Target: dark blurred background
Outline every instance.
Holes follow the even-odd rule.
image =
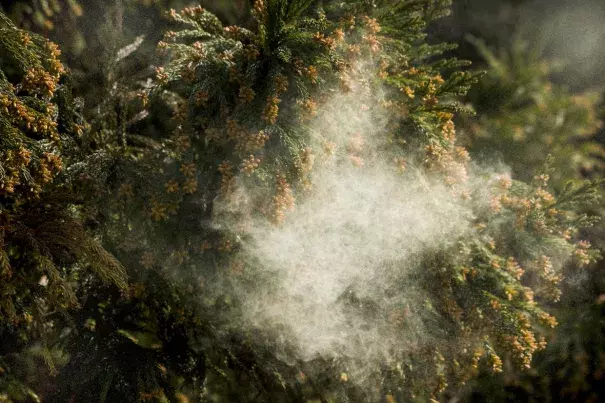
[[[601,0],[454,0],[452,16],[442,20],[433,28],[437,37],[459,44],[457,55],[480,63],[481,59],[473,46],[465,39],[469,34],[481,38],[494,47],[508,47],[514,39],[526,40],[534,50],[553,64],[553,76],[558,83],[567,85],[576,90],[605,85],[605,1]]]

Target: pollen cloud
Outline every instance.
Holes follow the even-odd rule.
[[[351,92],[334,94],[320,109],[310,125],[313,143],[307,148],[314,158],[308,158],[310,190],[298,192],[296,206],[278,226],[263,219],[254,220],[247,239],[243,241],[245,259],[254,267],[252,277],[259,280],[253,288],[245,276],[236,287],[243,296],[243,315],[244,327],[278,333],[276,349],[286,362],[309,361],[319,357],[344,361],[350,373],[360,378],[369,364],[413,351],[430,338],[432,331],[427,331],[426,305],[430,296],[421,280],[423,258],[435,251],[455,247],[457,241],[472,231],[472,213],[470,203],[461,199],[452,189],[422,170],[405,170],[384,152],[387,115],[370,102],[377,96],[372,93],[363,73],[362,78],[350,83]],[[247,189],[232,200],[232,211],[241,211],[255,190]],[[216,211],[224,211],[229,206],[222,206]]]

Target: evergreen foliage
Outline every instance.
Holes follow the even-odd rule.
[[[55,371],[55,359],[61,360],[62,351],[55,351],[54,324],[62,322],[67,312],[78,305],[74,286],[79,278],[87,277],[92,273],[106,282],[121,286],[126,284],[124,268],[115,258],[102,248],[92,235],[86,232],[73,207],[79,202],[64,184],[62,171],[76,155],[78,139],[86,127],[68,91],[61,82],[64,69],[58,58],[60,53],[56,45],[38,36],[18,29],[4,16],[0,14],[0,128],[2,132],[0,176],[0,253],[1,271],[0,333],[3,341],[0,356],[0,386],[11,399],[23,400],[28,396],[37,400],[36,392],[30,389],[24,376],[25,362],[30,358],[45,362],[51,372]]]
[[[480,41],[474,40],[477,46],[486,59],[490,69],[483,82],[467,97],[477,108],[478,118],[465,120],[466,143],[474,156],[494,158],[494,150],[498,150],[498,158],[511,167],[517,177],[532,174],[528,167],[536,168],[549,153],[554,168],[553,181],[556,188],[563,189],[567,180],[579,181],[586,177],[603,178],[603,144],[598,140],[601,127],[598,98],[595,93],[575,94],[553,81],[545,63],[520,42],[497,56]],[[494,376],[484,373],[475,381],[465,397],[469,401],[602,401],[602,393],[597,385],[603,371],[603,362],[599,359],[603,354],[603,341],[601,335],[603,319],[603,262],[591,265],[587,271],[578,270],[577,261],[566,264],[562,287],[564,291],[560,303],[553,304],[552,308],[560,323],[553,335],[551,344],[536,355],[531,370],[518,374],[511,373]],[[603,220],[597,225],[584,233],[583,237],[599,251],[603,250]],[[588,211],[602,217],[603,209],[599,207]]]
[[[157,46],[161,60],[144,54],[140,60],[162,61],[148,84],[148,65],[132,78],[120,73],[120,65],[135,57],[140,43],[121,49],[108,65],[100,97],[83,111],[72,97],[56,47],[38,36],[19,30],[1,14],[0,109],[2,168],[2,307],[0,319],[0,396],[9,401],[43,400],[52,402],[169,401],[255,402],[260,401],[436,401],[456,392],[482,368],[493,372],[526,370],[557,322],[548,312],[549,301],[559,300],[562,268],[570,258],[583,267],[597,256],[577,233],[594,222],[583,208],[598,199],[598,181],[558,186],[554,194],[548,179],[561,169],[556,158],[534,175],[516,180],[472,167],[467,151],[456,142],[455,116],[470,112],[457,103],[481,74],[465,71],[467,63],[442,56],[452,45],[427,43],[425,29],[430,22],[447,14],[448,0],[256,0],[242,15],[242,25],[226,25],[218,16],[199,6],[167,13],[171,26]],[[369,171],[375,159],[389,166],[399,186],[424,180],[419,186],[446,188],[447,196],[470,212],[473,229],[413,255],[413,259],[379,262],[392,268],[392,280],[379,297],[352,286],[334,304],[351,322],[360,321],[397,341],[379,361],[361,362],[364,372],[355,371],[360,359],[335,353],[302,360],[285,327],[248,325],[246,292],[271,292],[273,272],[246,249],[258,222],[282,229],[295,210],[313,197],[321,169],[347,167]],[[370,134],[350,132],[333,99],[350,99],[357,113],[367,113],[376,123],[373,144],[363,143]],[[16,363],[39,356],[48,364],[47,375],[37,376],[39,368]],[[318,130],[318,122],[333,115],[334,125]],[[424,329],[421,338],[404,339],[418,327]],[[573,108],[565,99],[554,97],[551,102]],[[589,126],[591,115],[574,109]],[[407,298],[411,288],[423,298]],[[533,168],[546,162],[522,161]]]

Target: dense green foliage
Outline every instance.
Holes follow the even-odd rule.
[[[574,93],[555,80],[548,70],[549,63],[538,58],[536,53],[520,42],[496,56],[483,42],[474,41],[489,67],[487,78],[469,94],[468,99],[478,109],[477,117],[464,120],[465,142],[472,155],[481,159],[498,158],[513,169],[516,177],[531,175],[530,167],[537,167],[549,154],[555,169],[554,186],[561,189],[567,181],[603,177],[604,149],[599,136],[602,132],[602,122],[598,120],[599,102],[597,93]],[[536,355],[531,370],[523,373],[494,375],[483,373],[472,385],[472,391],[468,396],[469,401],[603,401],[603,395],[600,386],[604,367],[602,358],[604,349],[602,333],[604,320],[603,297],[605,290],[602,278],[604,267],[602,260],[585,271],[571,261],[564,269],[563,294],[560,303],[552,305],[553,312],[560,322],[548,347]],[[602,219],[599,224],[582,235],[602,252],[604,229]],[[604,215],[603,206],[591,210],[591,214]]]
[[[76,284],[89,278],[91,272],[96,278],[120,287],[126,287],[125,271],[121,264],[102,248],[92,234],[87,233],[73,208],[81,203],[82,196],[71,194],[68,175],[62,173],[63,166],[77,159],[78,139],[86,127],[67,89],[60,81],[65,70],[57,58],[59,53],[57,46],[38,36],[19,30],[4,16],[0,14],[0,104],[1,149],[0,182],[0,238],[1,290],[0,316],[2,389],[19,398],[36,395],[24,382],[28,375],[23,361],[32,356],[47,363],[51,373],[55,371],[55,359],[62,361],[63,352],[54,349],[57,336],[52,324],[63,322],[68,311],[78,306]]]
[[[495,373],[530,369],[533,355],[545,347],[557,320],[547,312],[560,297],[562,273],[569,261],[580,271],[597,256],[577,232],[593,223],[588,208],[598,197],[598,182],[563,183],[578,178],[578,166],[568,167],[555,157],[570,150],[587,159],[594,150],[568,144],[569,130],[582,135],[596,127],[592,103],[574,103],[568,95],[545,89],[545,76],[523,67],[517,76],[494,59],[482,91],[504,93],[497,109],[479,95],[473,100],[478,118],[463,117],[475,134],[521,130],[543,134],[517,146],[515,136],[501,136],[508,144],[487,145],[528,158],[504,160],[513,167],[513,177],[472,166],[467,151],[456,141],[455,117],[468,112],[458,102],[480,75],[463,70],[469,64],[442,56],[452,45],[429,45],[424,35],[428,23],[449,13],[448,0],[350,0],[346,1],[270,0],[238,4],[237,26],[199,6],[167,11],[157,55],[149,53],[149,40],[120,30],[132,42],[113,36],[112,52],[93,66],[89,58],[75,63],[72,80],[58,60],[58,48],[39,36],[19,30],[0,13],[0,155],[0,259],[0,399],[8,401],[181,401],[248,402],[265,401],[435,401],[458,392],[479,370]],[[423,179],[426,192],[441,188],[458,207],[468,212],[469,229],[415,252],[411,258],[382,259],[369,271],[388,266],[389,282],[379,294],[366,293],[353,282],[333,305],[350,323],[361,323],[389,337],[388,352],[375,361],[333,352],[304,360],[288,328],[279,322],[263,326],[245,321],[249,294],[275,293],[274,273],[249,249],[256,227],[284,228],[292,212],[313,198],[323,172],[353,169],[363,172],[384,164],[389,177],[402,188]],[[144,12],[154,22],[163,3],[129,2],[121,14]],[[552,137],[554,160],[530,158],[546,136]],[[556,127],[550,127],[555,109],[570,111]],[[360,115],[373,127],[354,127],[346,121]],[[532,90],[522,94],[513,87],[520,81]],[[499,121],[496,110],[516,119]],[[85,102],[72,98],[71,91],[79,91]],[[111,31],[100,23],[99,32]]]

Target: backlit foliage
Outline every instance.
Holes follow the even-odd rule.
[[[10,238],[17,248],[4,253],[13,273],[13,260],[28,261],[28,282],[21,276],[8,295],[30,292],[31,286],[54,292],[57,283],[59,303],[44,302],[37,313],[19,312],[26,320],[46,327],[57,351],[65,354],[51,383],[8,370],[1,355],[0,382],[29,384],[32,391],[42,390],[46,401],[383,401],[436,401],[461,387],[483,367],[495,373],[504,371],[505,358],[516,366],[511,371],[528,369],[557,320],[545,310],[545,302],[559,300],[562,265],[570,258],[585,266],[594,258],[589,245],[578,237],[578,229],[593,223],[578,207],[596,200],[595,182],[564,187],[555,194],[548,179],[556,172],[548,164],[524,181],[475,169],[466,150],[457,143],[454,118],[465,111],[456,101],[476,80],[478,74],[462,71],[466,63],[441,56],[451,45],[428,45],[423,34],[428,23],[449,13],[449,0],[382,0],[370,1],[258,0],[251,3],[245,26],[228,25],[199,5],[165,13],[173,27],[158,44],[159,59],[150,84],[141,75],[131,81],[112,70],[104,99],[89,111],[90,128],[81,121],[73,107],[62,118],[61,73],[55,48],[32,35],[33,46],[23,40],[25,34],[6,21],[9,66],[0,55],[6,108],[0,114],[12,140],[0,143],[9,163],[3,179],[8,218],[27,211],[36,235],[52,233],[53,250],[23,249],[31,239]],[[415,288],[424,295],[408,304],[381,306],[375,297],[352,289],[337,299],[351,319],[363,319],[397,338],[422,322],[426,337],[396,346],[377,362],[364,362],[364,379],[350,371],[356,357],[324,356],[302,361],[288,342],[288,329],[240,326],[247,307],[238,287],[259,291],[272,277],[243,247],[257,222],[281,228],[301,204],[313,197],[317,171],[331,160],[363,172],[379,159],[405,182],[427,177],[427,187],[442,186],[450,198],[471,213],[472,230],[416,254],[410,262],[394,261],[387,264],[411,270]],[[361,130],[341,133],[336,127],[319,132],[316,122],[339,114],[333,100],[350,94],[354,106],[380,123],[371,135]],[[59,198],[52,216],[44,203],[22,210],[46,195],[79,195],[78,200]],[[395,299],[408,292],[398,276],[383,291]],[[70,318],[59,323],[40,319],[58,307]],[[81,269],[90,265],[98,275],[88,277]],[[12,389],[5,398],[18,401],[21,397]],[[29,259],[44,259],[43,264],[31,265]],[[126,285],[122,264],[130,276]],[[0,325],[9,328],[10,315]]]
[[[409,23],[419,16],[439,15],[446,8],[433,2],[427,9],[402,2],[388,8],[369,9],[360,4],[328,5],[323,9],[310,7],[301,18],[296,7],[285,2],[256,2],[254,10],[258,25],[258,33],[235,27],[226,27],[200,6],[169,15],[187,29],[168,32],[158,48],[171,55],[171,63],[156,71],[160,88],[177,92],[185,101],[181,130],[192,139],[191,157],[199,169],[203,189],[230,192],[237,184],[233,178],[235,165],[252,176],[258,208],[252,214],[264,214],[275,223],[281,223],[308,179],[304,155],[310,155],[309,126],[317,110],[321,110],[331,91],[348,90],[362,63],[369,63],[375,75],[372,86],[388,88],[387,96],[369,101],[389,111],[389,130],[383,134],[393,145],[385,152],[392,153],[394,160],[408,155],[407,169],[427,169],[439,175],[457,197],[473,199],[490,198],[489,208],[477,211],[477,231],[473,239],[461,239],[457,247],[440,253],[441,258],[428,257],[421,267],[427,285],[441,283],[440,293],[429,301],[434,320],[451,324],[437,331],[414,357],[393,356],[393,367],[376,368],[376,380],[384,386],[370,393],[405,401],[420,396],[437,398],[447,387],[465,382],[483,361],[497,372],[501,370],[501,355],[510,355],[521,369],[529,367],[533,353],[544,346],[543,334],[557,322],[540,308],[537,300],[558,300],[561,264],[576,249],[571,238],[586,218],[573,214],[573,204],[592,194],[568,187],[559,201],[548,191],[548,170],[527,185],[502,178],[495,180],[487,195],[476,195],[468,183],[468,154],[456,144],[453,116],[460,109],[447,99],[463,93],[474,76],[454,71],[459,62],[422,63],[425,57],[439,53],[447,47],[418,46],[420,26]],[[352,162],[363,167],[362,142],[354,140],[348,148]],[[251,155],[237,150],[250,150],[250,142],[261,134],[268,136]],[[425,318],[420,305],[412,310]],[[270,179],[277,174],[279,187]],[[224,252],[238,247],[232,244]],[[397,31],[412,26],[408,32]]]
[[[528,167],[538,167],[549,153],[553,172],[551,181],[555,189],[562,189],[570,178],[579,182],[582,178],[603,178],[603,148],[598,136],[603,124],[597,119],[600,106],[596,93],[575,94],[551,78],[547,63],[541,61],[520,42],[496,55],[479,41],[474,41],[490,67],[488,73],[468,97],[477,108],[478,116],[464,121],[465,140],[472,154],[484,158],[499,158],[512,167],[515,176],[522,177],[532,174]],[[602,393],[597,385],[603,374],[603,344],[598,333],[602,331],[603,317],[603,260],[593,265],[590,257],[603,250],[603,220],[582,235],[583,240],[577,243],[571,259],[565,264],[559,283],[563,292],[560,303],[548,303],[559,324],[552,334],[553,342],[537,354],[529,371],[492,377],[485,372],[472,383],[465,398],[469,401],[602,401]],[[603,208],[594,206],[587,210],[602,216]]]

